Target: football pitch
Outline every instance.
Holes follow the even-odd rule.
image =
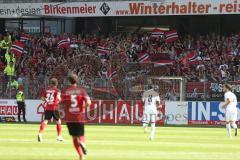
[[[86,134],[86,143],[88,147],[88,155],[85,160],[167,160],[240,160],[240,137],[227,138],[225,128],[215,128],[171,127],[157,127],[156,137],[154,141],[149,141],[149,133],[145,134],[140,126],[114,126],[92,125],[88,125],[85,130]],[[63,127],[63,134],[65,142],[56,142],[56,132],[55,125],[48,125],[43,136],[43,142],[37,142],[38,124],[8,124],[2,123],[0,126],[0,160],[73,160],[78,158],[76,153],[72,145],[71,137],[69,136],[65,124]]]

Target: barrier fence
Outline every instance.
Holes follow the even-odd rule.
[[[129,100],[135,99],[133,100],[141,99],[142,94],[145,88],[144,87],[146,84],[145,79],[140,82],[134,81],[127,81],[114,85],[110,80],[97,78],[86,84],[83,83],[85,82],[80,79],[78,84],[85,86],[89,94],[92,99],[116,100],[120,99]],[[186,82],[185,85],[183,95],[187,101],[222,101],[224,93],[223,90],[223,83],[215,82]],[[24,79],[24,91],[26,99],[39,99],[43,90],[48,86],[48,77],[37,79]],[[166,84],[160,85],[159,92],[162,100],[170,101],[174,101],[179,100],[179,87],[175,85],[170,84]],[[1,83],[0,88],[0,99],[15,99],[17,90],[17,86],[13,83],[13,84],[9,81],[1,81],[1,77],[0,79]],[[233,87],[233,91],[237,96],[240,96],[240,81],[234,82],[229,82]],[[61,89],[68,84],[63,83],[58,87]]]

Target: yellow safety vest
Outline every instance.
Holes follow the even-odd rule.
[[[9,81],[7,85],[9,89],[10,88],[13,88],[17,89],[19,85],[18,83],[19,82],[15,80],[13,81]]]
[[[6,49],[7,49],[7,44],[5,40],[2,40],[0,43],[1,48]]]
[[[4,70],[4,74],[6,74],[8,76],[15,76],[15,66],[13,65],[12,67],[9,65],[8,64]]]
[[[24,100],[24,96],[22,91],[18,91],[16,97],[16,98],[18,102],[22,102]]]
[[[11,59],[9,52],[8,53],[8,48],[7,51],[5,55],[5,59],[7,63],[7,65],[9,65],[10,61],[14,61],[13,62],[14,65],[16,63],[16,59],[14,53]]]
[[[3,43],[6,41],[2,40],[0,42],[0,48],[4,47],[3,46]]]

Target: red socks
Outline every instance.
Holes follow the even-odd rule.
[[[83,155],[83,153],[78,141],[78,138],[73,138],[73,143],[76,150],[79,156],[82,157]]]
[[[57,131],[57,135],[60,136],[61,136],[62,132],[61,122],[60,124],[59,122],[56,126]],[[45,128],[47,125],[47,123],[46,125],[43,121],[40,126],[40,131],[38,132],[42,134],[43,133]]]
[[[43,123],[45,122],[43,121],[40,126],[40,131],[38,132],[42,134],[47,124]]]
[[[57,123],[56,127],[57,129],[57,134],[59,137],[60,135],[61,137],[62,131],[61,123]]]
[[[85,137],[84,136],[80,136],[80,141],[85,143]]]

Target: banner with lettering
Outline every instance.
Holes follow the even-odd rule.
[[[201,15],[224,14],[240,14],[240,2],[236,0],[210,0],[206,1],[192,0],[160,0],[158,1],[113,1],[79,2],[70,2],[48,3],[2,3],[0,7],[0,18],[17,18],[48,17],[46,16],[53,17],[96,17],[117,16],[155,16],[178,15]]]
[[[162,104],[162,108],[158,108],[157,125],[169,125],[167,124],[176,125],[225,125],[225,110],[221,108],[222,102],[216,101],[212,102],[200,101],[189,101],[187,102],[165,102]],[[142,121],[143,113],[143,103],[139,100],[124,101],[106,100],[92,100],[92,105],[87,108],[85,117],[86,119],[85,123],[96,124],[114,124],[141,125]],[[28,122],[41,122],[44,118],[44,106],[41,100],[26,100],[26,117]],[[0,121],[17,121],[17,114],[18,110],[17,105],[15,100],[0,100]],[[237,106],[238,110],[238,121],[240,118],[240,102]],[[64,113],[60,112],[63,117],[64,117]]]
[[[192,124],[211,125],[224,125],[225,123],[225,110],[221,108],[222,103],[218,102],[201,102],[198,101],[194,102],[188,102],[188,124]],[[237,105],[238,111],[238,121],[240,117],[240,104]]]

